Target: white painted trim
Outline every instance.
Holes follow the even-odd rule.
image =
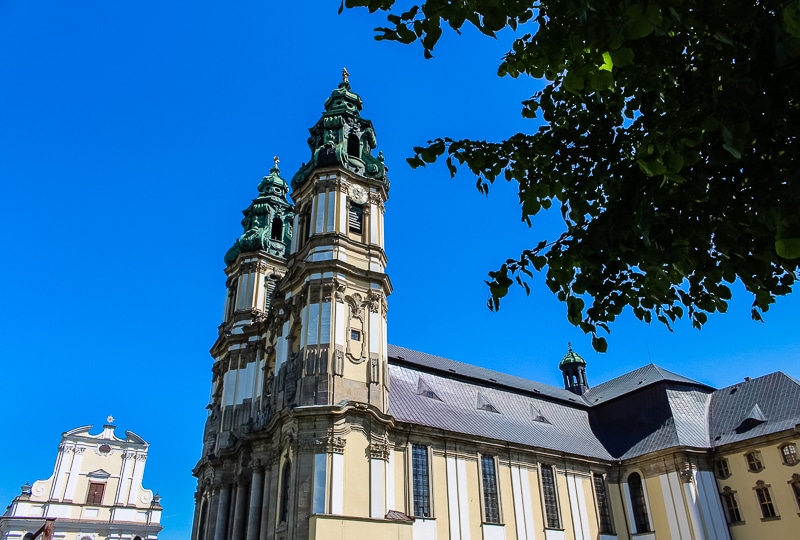
[[[586,502],[586,496],[582,480],[574,475],[566,474],[567,484],[570,501],[570,509],[576,540],[591,540]]]
[[[459,540],[461,537],[460,526],[457,469],[455,457],[447,456],[446,459],[447,483],[448,519],[450,534],[450,540]]]
[[[695,480],[699,493],[699,509],[703,522],[706,538],[713,539],[730,540],[730,533],[719,496],[717,483],[714,474],[710,471],[698,471],[695,476]]]
[[[660,475],[659,479],[661,487],[662,495],[665,505],[664,511],[666,515],[670,533],[670,538],[676,540],[682,540],[681,532],[681,528],[678,522],[677,509],[672,490],[671,481],[669,473]]]
[[[330,513],[339,515],[343,514],[344,486],[344,454],[334,453],[331,456],[331,508]]]
[[[394,466],[395,468],[394,451],[390,449],[386,470],[386,480],[385,484],[386,488],[386,494],[385,496],[387,512],[396,509],[395,504],[395,479],[394,475],[395,473]]]
[[[468,493],[466,474],[466,463],[464,460],[456,459],[457,468],[459,507],[459,513],[461,533],[461,540],[470,540],[469,514]]]
[[[370,459],[370,517],[377,519],[383,518],[386,514],[384,507],[385,487],[384,481],[386,476],[385,465],[385,461],[381,459]]]

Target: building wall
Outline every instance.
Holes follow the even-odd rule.
[[[800,463],[789,465],[782,459],[781,448],[787,444],[794,444],[800,451],[800,435],[793,430],[778,436],[753,440],[746,444],[740,444],[721,449],[716,460],[725,459],[730,473],[728,477],[717,475],[717,485],[720,496],[728,487],[733,493],[743,521],[729,524],[733,540],[757,540],[763,538],[791,538],[797,536],[800,525],[800,507],[792,489],[793,475],[800,475]],[[770,495],[774,509],[777,515],[773,518],[764,518],[756,493],[756,487],[766,487]],[[746,455],[752,452],[758,453],[763,466],[760,470],[754,471],[749,469]]]
[[[142,483],[149,445],[134,433],[127,432],[125,439],[116,438],[113,425],[105,425],[102,432],[96,435],[88,433],[93,426],[86,426],[64,433],[59,447],[53,472],[50,478],[37,481],[14,500],[6,513],[0,520],[0,540],[21,538],[26,532],[33,532],[41,526],[44,518],[55,518],[55,538],[69,540],[108,540],[133,539],[137,536],[144,540],[155,540],[160,530],[161,505],[151,490],[143,488]],[[99,501],[88,499],[91,484],[102,486],[102,495]]]

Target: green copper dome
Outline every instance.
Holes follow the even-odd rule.
[[[585,366],[586,364],[585,360],[579,355],[573,351],[570,344],[568,347],[568,351],[559,364],[559,368],[563,370],[565,367],[577,365],[581,365]]]
[[[309,131],[308,145],[312,152],[311,161],[303,164],[292,179],[292,188],[296,189],[306,181],[313,170],[322,167],[339,165],[363,177],[388,184],[387,171],[383,155],[379,152],[377,156],[372,156],[372,152],[376,147],[377,141],[371,122],[361,117],[362,101],[359,95],[352,92],[348,78],[350,74],[344,69],[342,81],[325,102],[322,117]]]
[[[240,253],[264,251],[281,258],[286,258],[288,253],[292,235],[292,224],[294,216],[293,207],[287,200],[289,188],[287,183],[280,175],[278,165],[279,159],[274,157],[275,163],[269,174],[262,179],[258,186],[259,195],[252,202],[248,208],[243,211],[244,217],[242,221],[244,232],[235,242],[225,255],[226,266],[234,263]]]

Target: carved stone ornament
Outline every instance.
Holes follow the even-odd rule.
[[[370,445],[368,451],[370,459],[380,459],[385,461],[389,460],[390,449],[388,443],[375,443]]]
[[[333,374],[336,376],[343,376],[344,366],[344,351],[338,349],[334,351]]]
[[[383,301],[383,295],[378,292],[371,292],[369,296],[369,308],[370,312],[377,313],[381,310],[381,306]]]
[[[360,319],[363,323],[363,301],[361,296],[359,293],[355,293],[351,296],[345,296],[345,301],[349,304],[350,308],[350,314],[351,318]]]
[[[315,449],[316,453],[332,453],[343,454],[344,448],[347,441],[341,437],[332,435],[328,435],[327,437],[315,441]]]
[[[334,298],[336,302],[343,303],[345,300],[345,296],[344,294],[346,289],[346,285],[336,280],[333,281],[334,289]]]

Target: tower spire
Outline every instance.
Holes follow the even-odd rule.
[[[583,395],[589,388],[587,381],[585,372],[586,364],[585,360],[572,350],[571,342],[568,342],[568,351],[559,364],[559,368],[562,372],[564,380],[565,389],[566,389],[578,395]]]

